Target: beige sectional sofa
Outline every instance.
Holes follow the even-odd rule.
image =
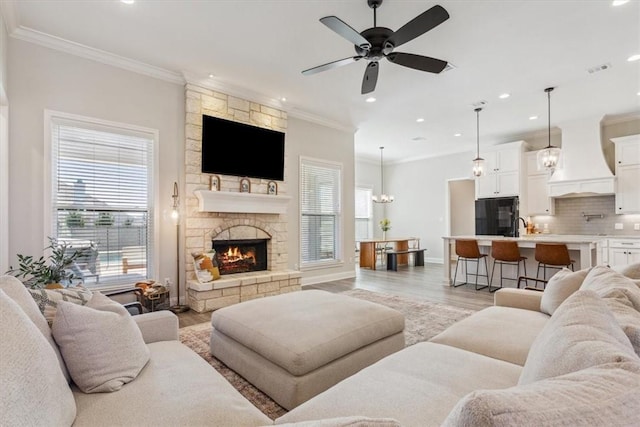
[[[533,426],[550,425],[627,426],[640,425],[640,285],[603,266],[582,273],[564,273],[568,278],[557,283],[550,282],[545,293],[521,289],[502,289],[495,293],[495,305],[460,321],[428,342],[416,344],[387,357],[332,387],[276,420],[276,424],[281,424],[355,415],[392,418],[404,426],[478,426],[501,425]],[[541,311],[542,298],[548,307],[548,299],[555,299],[552,315]],[[558,294],[567,300],[558,304]]]

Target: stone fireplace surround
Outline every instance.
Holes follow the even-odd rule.
[[[188,303],[192,309],[198,312],[210,311],[243,301],[271,295],[300,290],[301,272],[288,270],[287,241],[288,237],[286,209],[277,208],[264,213],[243,207],[239,200],[237,211],[227,205],[221,212],[216,212],[216,204],[201,204],[198,198],[209,192],[210,174],[201,174],[202,118],[203,114],[286,132],[288,114],[280,110],[188,83],[185,88],[186,93],[185,192],[185,236],[184,240]],[[211,250],[211,240],[255,239],[270,239],[267,244],[269,270],[265,271],[227,275],[218,280],[208,283],[200,283],[196,280],[191,253]],[[262,206],[266,196],[287,204],[287,160],[285,156],[285,181],[278,183],[278,196],[267,196],[267,180],[251,178],[251,194],[239,193],[240,177],[220,175],[220,193],[232,194],[258,200]]]

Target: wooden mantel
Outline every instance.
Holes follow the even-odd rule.
[[[291,197],[283,195],[272,195],[219,191],[197,190],[193,191],[199,202],[199,211],[203,212],[246,213],[281,214],[285,214]]]

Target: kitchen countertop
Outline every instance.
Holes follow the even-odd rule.
[[[460,239],[475,239],[481,241],[496,241],[498,240],[523,242],[538,241],[553,243],[580,244],[585,243],[596,243],[608,239],[606,236],[595,236],[571,235],[533,234],[535,235],[526,235],[519,237],[509,237],[489,235],[469,235],[457,236],[443,237],[443,239],[451,240]]]

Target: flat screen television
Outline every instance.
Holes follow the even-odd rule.
[[[284,175],[285,133],[209,116],[203,114],[202,139],[202,173],[220,174],[283,181]]]

